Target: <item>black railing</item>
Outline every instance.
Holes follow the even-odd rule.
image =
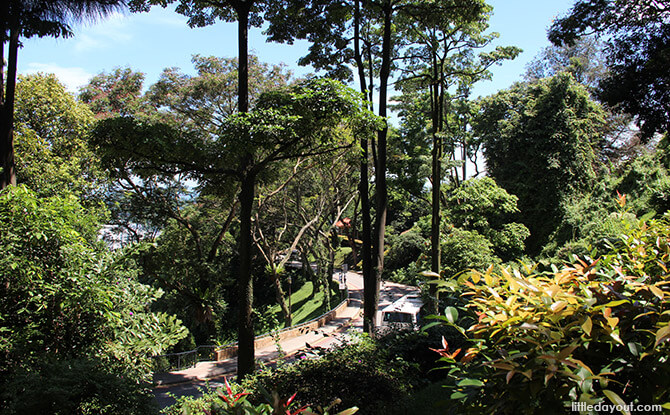
[[[236,341],[220,346],[214,345],[201,345],[192,350],[188,351],[152,356],[154,363],[154,367],[153,371],[157,373],[178,370],[193,367],[200,361],[212,361],[217,360],[216,352],[217,350],[236,345]],[[323,317],[333,310],[329,310],[320,316],[294,326],[256,336],[257,338],[274,335],[306,325]],[[349,291],[346,287],[344,290],[340,290],[340,302],[334,309],[340,306],[348,300]]]
[[[201,345],[192,350],[187,351],[154,356],[152,358],[154,362],[154,372],[163,372],[177,370],[181,370],[185,368],[194,367],[198,362],[216,360],[216,349],[220,346],[214,345]]]

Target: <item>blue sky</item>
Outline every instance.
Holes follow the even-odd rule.
[[[68,39],[27,39],[19,55],[19,73],[53,72],[73,93],[92,76],[104,71],[108,72],[117,67],[130,66],[133,70],[145,72],[147,85],[155,81],[165,67],[178,67],[187,73],[192,71],[191,55],[196,54],[235,57],[237,48],[236,28],[234,24],[220,22],[210,27],[191,29],[187,26],[185,18],[171,10],[155,7],[149,13],[133,14],[116,14],[102,21],[75,28],[75,36]],[[546,38],[546,31],[553,19],[566,13],[574,0],[490,0],[490,4],[494,7],[490,30],[501,34],[495,45],[516,45],[525,51],[515,60],[493,69],[494,76],[492,81],[483,81],[475,88],[474,95],[487,95],[509,86],[520,78],[527,64],[541,49],[549,44]],[[250,47],[265,63],[284,63],[298,75],[313,72],[310,68],[297,67],[297,60],[306,52],[307,42],[297,42],[293,45],[267,43],[259,28],[250,31]]]

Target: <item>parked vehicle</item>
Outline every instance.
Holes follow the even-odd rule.
[[[382,312],[381,326],[390,328],[394,327],[401,328],[414,328],[418,327],[420,310],[423,305],[423,302],[418,294],[408,294],[384,308]]]

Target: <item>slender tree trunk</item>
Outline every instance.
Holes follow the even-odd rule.
[[[375,235],[373,239],[373,252],[376,262],[376,266],[373,276],[365,287],[364,315],[365,332],[372,332],[376,326],[380,284],[384,267],[384,241],[388,199],[386,177],[387,140],[388,128],[386,124],[378,133],[377,144],[377,153],[375,171],[376,200]],[[391,30],[393,9],[390,1],[386,1],[383,6],[384,20],[382,44],[382,60],[380,70],[379,111],[379,116],[383,118],[387,117],[387,98],[388,82],[390,75],[391,53],[393,47]]]
[[[432,171],[431,175],[432,187],[431,236],[431,270],[439,275],[441,266],[440,261],[440,231],[441,219],[440,215],[441,189],[441,170],[442,148],[442,138],[439,132],[439,127],[438,104],[439,96],[437,92],[438,86],[436,84],[431,87],[431,99],[433,148],[432,151]],[[431,284],[429,288],[429,292],[431,300],[428,305],[431,313],[437,313],[438,306],[438,302],[436,298],[437,292],[436,286]]]
[[[280,306],[282,313],[284,316],[285,327],[290,327],[292,324],[292,316],[286,301],[286,296],[281,284],[280,278],[275,269],[274,268],[270,275],[271,282],[275,286],[275,290],[276,300]]]
[[[255,368],[255,355],[254,332],[252,316],[253,298],[253,279],[251,273],[252,234],[251,219],[255,188],[255,173],[249,171],[253,160],[253,155],[248,154],[242,164],[242,182],[239,196],[240,208],[240,246],[239,250],[240,260],[238,279],[238,297],[240,302],[238,324],[238,364],[237,371],[238,379],[242,379],[254,372]],[[248,97],[248,28],[249,4],[244,3],[236,10],[238,17],[238,108],[240,113],[247,112],[249,108]]]
[[[215,259],[217,254],[218,248],[221,244],[225,235],[233,221],[238,204],[236,201],[232,206],[222,228],[221,228],[217,237],[210,248],[207,261],[211,263]]]
[[[238,12],[238,98],[238,111],[241,113],[247,113],[249,108],[248,76],[249,78],[248,65],[248,20],[250,9],[248,5],[243,5],[241,9]]]
[[[307,278],[308,280],[312,281],[313,285],[313,289],[312,294],[310,298],[314,296],[316,292],[320,289],[321,282],[317,275],[314,272],[309,261],[309,257],[308,253],[312,250],[311,246],[302,246],[300,250],[301,255],[301,259],[303,263],[303,273]]]
[[[7,76],[5,94],[0,113],[0,148],[0,160],[2,168],[2,172],[0,175],[0,190],[10,185],[16,185],[16,177],[13,134],[14,112],[14,104],[17,72],[18,42],[18,30],[12,28],[10,35],[8,55]],[[0,55],[3,59],[5,57]]]
[[[467,180],[467,159],[468,161],[467,152],[467,128],[466,121],[467,117],[459,117],[460,125],[462,130],[461,153],[461,157],[463,162],[462,167],[462,181]]]
[[[370,301],[374,301],[374,295],[370,295],[368,301],[368,294],[375,290],[373,267],[372,244],[372,224],[370,211],[371,207],[369,198],[368,151],[369,146],[367,136],[362,136],[360,141],[362,152],[360,166],[360,173],[359,192],[361,200],[362,244],[362,268],[364,285],[365,301],[365,305]],[[355,4],[354,27],[354,50],[361,92],[367,97],[369,92],[366,84],[366,80],[363,60],[360,50],[360,2],[357,0]],[[368,333],[372,333],[374,328],[374,324],[370,324],[368,317],[370,312],[367,306],[364,306],[364,331]],[[371,101],[367,99],[368,104],[368,108],[371,109]],[[376,313],[376,306],[372,312],[373,317]],[[351,245],[355,245],[354,241]]]
[[[3,39],[0,43],[0,112],[4,104],[4,94],[5,90],[4,77],[4,63],[5,65],[4,56],[4,52],[5,42]],[[7,13],[2,9],[0,9],[0,13]]]
[[[253,296],[253,279],[251,273],[251,252],[252,248],[251,225],[251,216],[254,199],[255,177],[250,174],[243,178],[239,195],[240,209],[239,265],[238,276],[238,297],[239,305],[238,328],[238,378],[241,379],[253,373],[255,366],[254,331],[252,318]]]

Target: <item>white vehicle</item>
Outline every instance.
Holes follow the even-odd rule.
[[[419,315],[423,302],[418,294],[410,294],[404,296],[398,300],[384,308],[382,311],[381,327],[418,327]]]

